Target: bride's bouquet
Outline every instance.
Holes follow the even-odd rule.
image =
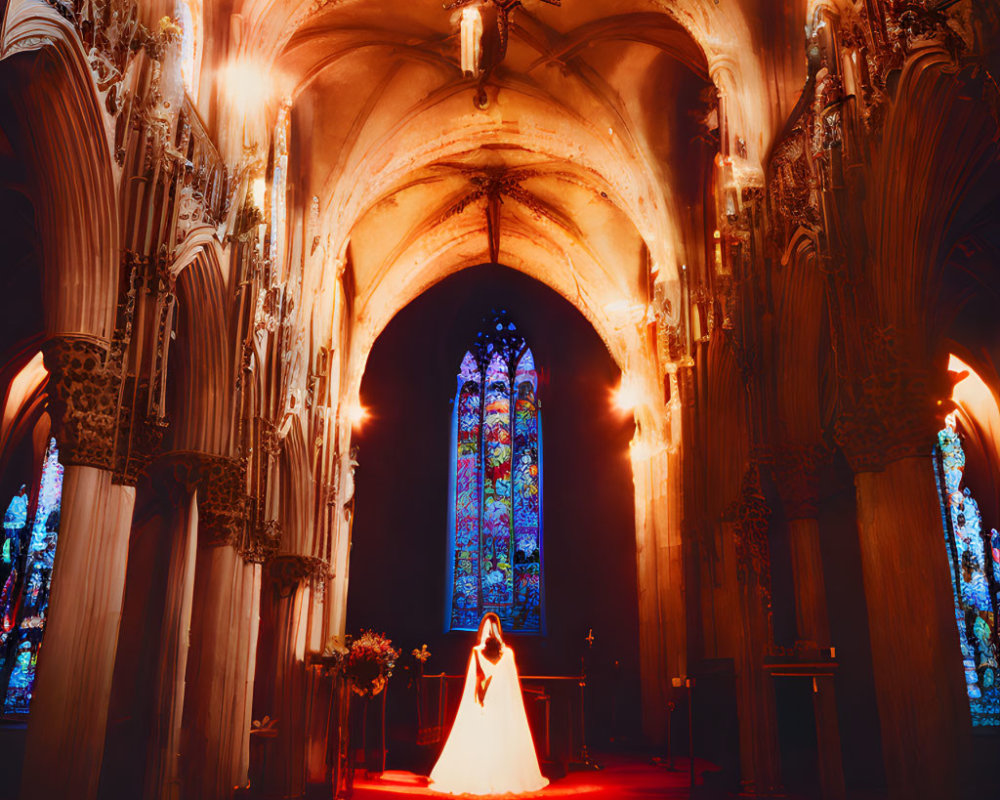
[[[391,641],[385,635],[363,630],[361,635],[353,640],[343,664],[344,673],[350,678],[353,691],[360,696],[369,698],[377,695],[384,689],[399,656],[399,652],[393,649]]]

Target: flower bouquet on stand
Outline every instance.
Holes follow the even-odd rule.
[[[400,654],[392,646],[391,640],[384,635],[369,631],[362,631],[361,635],[353,640],[343,661],[342,668],[353,693],[364,700],[353,716],[351,737],[355,743],[353,751],[363,750],[366,771],[369,776],[379,775],[384,771],[386,754],[385,741],[385,689]],[[377,718],[374,741],[370,749],[367,744],[367,720],[372,699],[381,694],[381,701],[376,708]],[[349,769],[349,784],[353,785],[353,757]]]
[[[391,641],[385,635],[363,630],[361,635],[352,641],[343,665],[346,675],[350,679],[353,693],[369,699],[381,693],[385,687],[400,653],[393,649]]]

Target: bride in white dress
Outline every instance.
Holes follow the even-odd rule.
[[[430,776],[429,785],[433,791],[454,794],[492,795],[540,791],[549,783],[541,774],[527,720],[513,652],[502,640],[500,621],[496,614],[488,613],[483,617],[469,663],[464,689],[456,718],[441,754]]]

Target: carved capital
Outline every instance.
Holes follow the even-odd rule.
[[[320,579],[325,579],[329,574],[329,565],[323,560],[316,557],[285,554],[272,557],[268,560],[266,566],[266,575],[278,592],[283,595],[287,595],[293,592],[302,582]]]
[[[43,347],[44,363],[50,374],[49,382],[50,410],[54,433],[60,445],[60,459],[64,465],[90,466],[110,470],[114,463],[114,448],[120,379],[117,373],[108,366],[108,343],[95,338],[64,336],[49,340]]]
[[[952,385],[945,368],[926,363],[930,360],[917,354],[908,357],[892,337],[869,342],[866,374],[842,376],[840,413],[836,422],[835,435],[855,473],[881,471],[889,464],[904,458],[922,456],[929,453],[944,415],[953,409],[950,399]]]
[[[198,491],[199,544],[208,547],[228,546],[241,547],[246,541],[245,531],[247,524],[247,497],[245,491],[245,466],[239,459],[193,451],[173,451],[159,456],[144,468],[143,472],[154,484],[160,492],[175,500],[188,496],[194,491]]]
[[[816,518],[818,514],[819,488],[818,473],[820,468],[829,457],[830,453],[828,448],[821,444],[796,444],[792,443],[779,449],[768,457],[787,520]]]
[[[239,546],[243,540],[247,517],[246,478],[245,464],[240,460],[223,456],[199,454],[198,492],[199,526],[200,543],[205,546]]]

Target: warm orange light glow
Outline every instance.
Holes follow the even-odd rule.
[[[981,402],[988,398],[992,399],[992,394],[982,378],[968,365],[952,353],[949,358],[948,371],[955,373],[969,373],[954,384],[952,398],[957,404],[970,400]]]
[[[259,209],[263,210],[265,202],[267,185],[264,177],[258,177],[253,182],[251,190],[252,198],[254,205]]]
[[[0,430],[0,442],[8,434],[12,422],[23,404],[34,391],[48,379],[48,373],[44,365],[42,352],[38,352],[18,373],[11,382],[4,400],[2,422]]]
[[[226,94],[238,112],[245,116],[259,112],[270,101],[275,91],[275,83],[268,69],[254,61],[242,60],[229,63],[221,71],[222,82]]]
[[[949,359],[948,370],[954,373],[968,373],[953,386],[952,399],[966,417],[973,420],[982,433],[985,441],[991,443],[994,448],[1000,440],[1000,408],[994,395],[990,388],[971,366],[952,354]],[[949,417],[954,421],[955,415]]]
[[[464,76],[478,77],[481,59],[483,27],[482,17],[479,9],[473,6],[468,6],[462,10],[460,33],[461,37],[461,65]]]
[[[181,44],[181,70],[182,82],[185,90],[192,98],[196,98],[198,85],[198,72],[200,68],[201,56],[201,30],[202,10],[200,0],[180,0],[176,5],[176,11],[179,25],[182,31]]]
[[[360,403],[356,403],[349,406],[347,410],[347,417],[352,427],[356,428],[360,428],[363,423],[370,415],[369,411]]]
[[[641,391],[637,385],[636,381],[629,376],[623,373],[620,385],[613,393],[613,404],[620,412],[631,412],[641,404]]]

